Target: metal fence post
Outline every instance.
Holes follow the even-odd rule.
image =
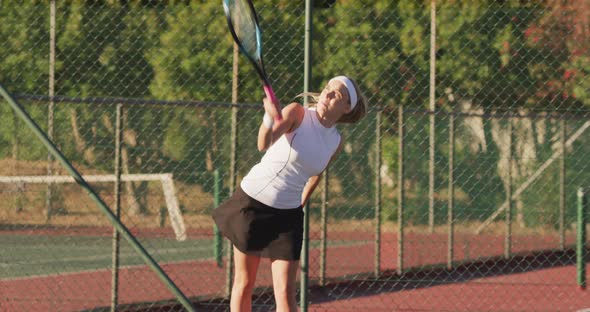
[[[237,105],[239,92],[239,46],[234,42],[233,47],[232,76],[232,101],[231,124],[231,145],[230,166],[229,170],[230,174],[230,194],[233,194],[235,191],[237,175],[237,148],[238,134],[237,130],[238,124],[238,109]],[[228,299],[231,294],[232,285],[233,253],[233,246],[230,240],[226,240],[227,251],[226,266],[225,295]]]
[[[586,264],[585,260],[586,244],[586,210],[587,200],[585,192],[583,188],[579,188],[577,194],[577,240],[576,249],[577,271],[577,283],[581,289],[586,289],[586,279],[585,268]]]
[[[114,195],[115,202],[114,205],[114,213],[116,217],[120,219],[121,187],[121,153],[123,130],[123,122],[122,115],[123,105],[119,103],[116,107],[115,145],[115,159],[114,166],[115,172]],[[112,249],[112,284],[111,307],[111,311],[113,312],[117,311],[118,299],[119,263],[120,257],[120,235],[116,228],[113,228]]]
[[[436,140],[435,117],[435,100],[436,66],[436,0],[431,0],[430,45],[430,77],[429,100],[429,107],[430,111],[429,120],[430,125],[429,142],[429,189],[428,193],[429,209],[429,228],[431,233],[434,233],[435,215],[434,201],[435,175],[435,148]]]
[[[304,208],[304,238],[302,250],[301,263],[300,301],[300,307],[302,312],[307,312],[308,308],[308,300],[307,295],[308,291],[309,265],[309,220],[310,206],[309,201]],[[309,92],[312,74],[312,29],[313,31],[312,14],[313,0],[305,0],[305,28],[304,51],[304,88],[303,92]],[[304,97],[304,103],[307,107],[307,97]]]
[[[397,211],[398,217],[398,229],[397,246],[398,250],[397,269],[398,274],[403,274],[403,239],[404,241],[403,233],[404,219],[403,215],[404,211],[404,174],[404,110],[403,105],[399,105],[398,110],[398,124],[399,140],[398,163],[398,207]]]
[[[566,198],[566,121],[564,115],[560,122],[560,147],[561,151],[560,164],[560,192],[559,215],[559,248],[564,251],[565,247],[565,220]]]
[[[223,242],[220,231],[216,225],[214,225],[214,256],[218,267],[222,267],[222,244]],[[215,168],[214,175],[214,207],[218,207],[220,204],[220,194],[221,182],[219,170]]]
[[[325,286],[326,278],[326,272],[327,244],[327,218],[329,194],[328,190],[329,184],[329,167],[324,171],[323,176],[322,201],[321,204],[321,223],[320,244],[321,242],[320,251],[320,267],[319,286]]]
[[[376,114],[375,137],[375,195],[375,233],[375,245],[374,274],[376,278],[380,275],[381,267],[381,255],[380,251],[381,247],[381,209],[382,211],[381,202],[381,165],[382,160],[381,155],[381,146],[382,142],[381,137],[381,125],[382,111],[380,110]]]
[[[18,172],[19,168],[19,147],[20,143],[19,132],[18,130],[20,126],[17,114],[14,111],[12,118],[13,124],[12,145],[11,155],[13,161],[11,170],[12,169],[14,173]],[[23,203],[26,197],[22,195],[24,186],[21,182],[17,186],[18,194],[15,205],[15,212],[19,212],[23,211],[24,207],[23,208]]]
[[[55,31],[56,23],[56,5],[55,0],[51,0],[50,5],[50,22],[49,63],[49,95],[50,99],[48,109],[48,123],[47,134],[49,139],[54,140],[54,102],[53,98],[55,94],[55,63],[56,41],[56,35]],[[52,209],[52,200],[53,194],[52,183],[48,183],[46,191],[46,219],[48,222],[53,212]],[[53,159],[51,153],[47,153],[47,175],[50,176],[53,174]]]
[[[453,111],[449,116],[449,171],[448,173],[449,177],[448,188],[448,253],[447,268],[451,269],[453,267],[454,249],[454,198],[454,169],[455,129],[455,116]]]
[[[513,209],[512,192],[512,173],[513,151],[513,119],[509,115],[508,120],[508,167],[507,169],[508,173],[507,190],[506,199],[508,203],[505,218],[506,226],[504,258],[509,258],[511,253],[512,225],[512,213]]]

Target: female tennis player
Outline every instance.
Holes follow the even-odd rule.
[[[296,283],[303,236],[303,207],[318,184],[321,174],[342,148],[344,142],[334,124],[341,123],[357,123],[366,113],[366,100],[353,80],[343,75],[331,79],[321,93],[301,94],[311,97],[315,106],[306,109],[298,103],[291,103],[282,109],[282,120],[275,121],[273,105],[267,98],[263,99],[265,112],[258,134],[258,149],[266,152],[259,163],[254,166],[244,178],[233,196],[214,210],[213,217],[222,234],[232,242],[234,247],[235,273],[230,302],[231,311],[251,311],[251,300],[258,268],[261,257],[270,258],[274,293],[277,311],[296,311]]]

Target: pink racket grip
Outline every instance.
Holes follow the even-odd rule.
[[[263,88],[264,88],[264,91],[267,97],[274,105],[277,111],[278,115],[275,119],[275,121],[279,121],[282,120],[281,110],[277,99],[271,86],[266,84],[265,84]]]

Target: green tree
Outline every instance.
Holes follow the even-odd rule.
[[[3,43],[0,47],[0,83],[10,92],[14,94],[32,93],[41,94],[46,94],[48,89],[48,71],[49,65],[48,50],[49,32],[45,26],[48,22],[47,14],[48,6],[42,2],[30,1],[18,4],[2,1],[0,5],[0,20],[3,24],[0,28],[0,35],[3,39]],[[42,156],[45,149],[33,139],[33,134],[17,118],[8,105],[0,105],[0,156],[4,157],[10,155],[14,158],[35,159]],[[29,112],[40,124],[45,125],[44,109],[40,107],[31,107]]]

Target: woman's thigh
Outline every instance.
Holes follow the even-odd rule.
[[[259,266],[260,260],[260,256],[250,255],[244,253],[234,246],[234,263],[235,275],[236,281],[244,283],[253,285],[255,281],[257,272]]]
[[[297,274],[299,266],[299,260],[289,260],[271,259],[271,267],[272,273],[273,285],[275,292],[280,291],[286,291],[292,295],[295,293],[297,277]]]

